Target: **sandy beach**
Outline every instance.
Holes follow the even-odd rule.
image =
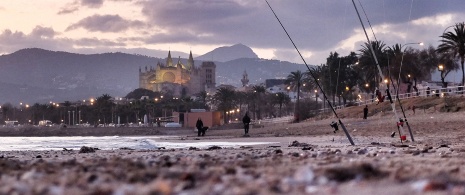
[[[397,131],[393,113],[383,112],[372,115],[366,121],[357,116],[342,118],[356,145],[352,147],[341,129],[335,134],[329,124],[335,119],[330,116],[292,124],[272,124],[250,129],[250,137],[243,137],[243,129],[210,129],[204,137],[197,137],[195,132],[191,129],[147,128],[94,128],[40,129],[41,135],[68,136],[92,136],[117,135],[121,136],[166,135],[156,141],[185,143],[204,142],[270,142],[269,144],[235,147],[217,147],[213,146],[201,148],[192,147],[179,149],[161,148],[150,150],[134,150],[130,148],[124,148],[113,150],[70,150],[48,151],[0,151],[0,194],[257,194],[465,194],[465,171],[462,166],[465,162],[464,123],[465,112],[443,113],[424,109],[408,116],[416,142],[409,141],[401,143],[398,136],[390,137],[391,131]],[[39,135],[30,129],[1,129],[0,135],[4,140],[21,132],[28,137]]]

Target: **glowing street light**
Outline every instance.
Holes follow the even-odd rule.
[[[445,70],[444,69],[444,65],[440,64],[438,66],[438,70],[441,71]]]

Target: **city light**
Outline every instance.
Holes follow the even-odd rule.
[[[438,64],[438,69],[439,71],[443,71],[444,69],[444,65],[440,64],[439,66]]]

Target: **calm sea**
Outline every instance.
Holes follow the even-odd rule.
[[[63,148],[69,149],[78,150],[83,146],[94,147],[103,150],[111,150],[123,148],[129,148],[138,150],[151,149],[156,149],[162,147],[167,148],[186,148],[190,147],[207,148],[213,145],[223,147],[232,147],[234,148],[248,145],[269,144],[273,142],[223,142],[193,141],[171,142],[160,140],[161,136],[131,137],[112,136],[96,137],[91,137],[75,136],[73,137],[0,137],[0,151],[13,151],[36,150],[63,150]]]

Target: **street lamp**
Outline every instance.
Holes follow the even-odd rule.
[[[438,71],[442,72],[441,73],[441,81],[443,85],[443,88],[446,87],[445,80],[445,68],[443,64],[439,64],[438,67]]]
[[[315,89],[314,91],[315,93],[315,101],[318,105],[318,99],[317,101],[318,95],[318,90]]]
[[[366,90],[365,97],[365,101],[367,101],[367,97],[369,89],[369,83],[366,83],[365,86]]]

